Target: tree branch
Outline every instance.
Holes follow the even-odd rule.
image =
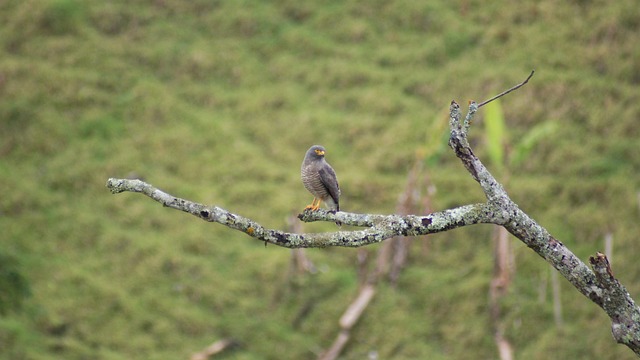
[[[612,321],[612,332],[615,340],[627,346],[640,356],[640,310],[624,287],[614,277],[605,255],[599,253],[590,259],[594,272],[567,248],[525,213],[511,200],[502,186],[474,154],[467,140],[467,136],[473,116],[479,107],[524,85],[532,77],[533,71],[524,82],[478,105],[474,102],[470,103],[469,111],[462,122],[459,105],[453,100],[450,104],[450,137],[449,144],[470,174],[480,185],[487,199],[487,203],[467,205],[422,216],[412,215],[380,215],[339,212],[334,214],[323,210],[302,212],[298,217],[303,221],[339,221],[347,225],[366,228],[362,230],[298,234],[267,228],[252,220],[216,206],[208,206],[172,196],[140,180],[117,179],[111,178],[107,181],[107,186],[113,194],[126,191],[142,193],[168,207],[186,212],[206,221],[219,223],[233,229],[241,231],[261,241],[288,248],[301,248],[334,246],[357,247],[380,242],[395,236],[408,236],[425,235],[481,223],[490,223],[502,226],[557,269],[578,291],[605,310]]]
[[[467,134],[472,117],[477,109],[476,103],[471,103],[468,115],[462,123],[459,105],[453,100],[450,107],[450,116],[451,134],[449,144],[472,176],[479,183],[487,198],[489,204],[493,204],[498,211],[501,219],[496,218],[494,223],[504,226],[507,230],[548,262],[557,270],[580,292],[606,311],[612,321],[612,335],[618,343],[625,344],[640,356],[640,310],[624,287],[614,278],[606,256],[600,253],[590,259],[595,273],[559,241],[550,235],[547,230],[538,224],[524,212],[508,197],[507,193],[475,155],[471,149],[467,140]]]
[[[338,219],[342,224],[368,228],[363,230],[300,234],[267,228],[253,220],[230,212],[220,207],[204,205],[170,195],[140,180],[110,178],[106,185],[114,194],[127,191],[142,193],[168,207],[186,212],[206,221],[219,223],[233,229],[241,231],[261,241],[288,248],[305,248],[334,246],[357,247],[377,243],[394,236],[426,235],[474,224],[491,222],[494,217],[492,208],[487,204],[476,204],[463,206],[422,216],[410,215],[405,216],[361,214],[342,212],[334,213],[321,209],[314,211],[305,210],[299,217],[304,222],[322,221],[334,222]]]
[[[638,308],[624,286],[614,277],[607,257],[603,254],[598,252],[589,259],[594,271],[597,282],[602,287],[602,295],[598,300],[602,302],[597,304],[602,307],[612,320],[612,333],[617,342],[624,344],[633,350],[640,357],[640,312]]]
[[[525,85],[531,78],[534,74],[536,70],[532,70],[529,76],[521,83],[497,95],[479,104],[478,107],[479,108],[487,104],[488,103],[508,94],[509,93]]]

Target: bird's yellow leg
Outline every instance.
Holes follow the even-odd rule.
[[[318,206],[316,204],[318,200],[315,196],[311,204],[306,206],[305,209],[305,210],[310,209],[315,210],[313,211],[317,210]]]
[[[313,212],[314,211],[318,210],[322,201],[321,199],[317,199],[317,201],[314,207],[312,207]]]

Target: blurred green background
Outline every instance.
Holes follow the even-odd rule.
[[[519,2],[499,1],[188,1],[3,0],[0,11],[0,359],[184,359],[218,339],[232,337],[242,345],[219,356],[226,359],[312,359],[329,346],[338,332],[338,319],[358,292],[357,249],[334,248],[306,250],[318,272],[290,277],[290,250],[265,245],[244,235],[163,207],[139,194],[111,195],[104,185],[108,177],[139,177],[176,196],[223,207],[274,228],[289,229],[287,219],[312,201],[299,180],[299,165],[310,144],[323,144],[341,183],[344,211],[393,214],[416,157],[437,191],[430,200],[436,210],[484,200],[482,192],[445,144],[448,102],[481,101],[523,80],[533,68],[537,71],[530,84],[500,100],[506,131],[504,164],[490,164],[484,109],[479,112],[471,132],[474,149],[504,182],[513,200],[584,260],[604,248],[605,235],[613,237],[612,269],[633,296],[640,300],[640,139],[640,10],[635,0],[605,1],[592,0]],[[493,226],[481,225],[417,239],[410,249],[408,265],[394,287],[383,281],[341,358],[358,360],[375,353],[381,359],[497,359],[490,322],[488,289],[493,270]],[[550,266],[512,237],[515,278],[501,302],[507,335],[518,359],[578,358],[631,359],[634,353],[612,340],[608,316],[561,278],[562,327],[554,320]],[[335,224],[304,224],[303,231],[333,231]],[[373,259],[380,244],[362,249]]]

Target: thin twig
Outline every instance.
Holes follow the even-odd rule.
[[[479,108],[485,105],[490,102],[495,100],[525,85],[534,74],[535,70],[532,70],[529,76],[521,83],[497,95],[479,104],[478,107]]]
[[[213,343],[209,346],[201,351],[192,355],[190,360],[206,360],[214,355],[218,354],[229,348],[240,345],[235,339],[230,338],[226,338],[217,341]]]

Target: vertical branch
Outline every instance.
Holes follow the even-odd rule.
[[[358,248],[356,253],[357,259],[357,272],[358,282],[362,287],[366,284],[371,283],[375,281],[375,274],[370,274],[369,267],[370,251],[366,248]]]
[[[304,248],[294,248],[290,250],[290,259],[288,268],[285,274],[284,284],[279,291],[274,292],[273,304],[279,303],[282,298],[296,292],[300,285],[307,278],[302,276],[305,274],[315,274],[317,270],[314,264],[307,256]],[[292,233],[302,233],[303,229],[302,222],[298,221],[296,215],[290,215],[287,219],[288,230]],[[311,303],[307,302],[293,320],[294,327],[305,318],[311,308]]]
[[[304,249],[300,248],[301,249],[291,249],[291,259],[289,271],[289,281],[295,275],[301,274],[305,272],[314,273],[317,271],[314,265],[311,260],[307,257]],[[298,221],[296,216],[292,214],[287,220],[289,227],[289,231],[292,233],[302,233],[302,222]]]
[[[494,338],[501,360],[509,360],[513,359],[513,349],[508,339],[504,337],[505,329],[505,325],[502,319],[501,299],[507,292],[512,280],[512,272],[510,248],[508,233],[503,227],[498,227],[494,233],[494,271],[493,278],[490,284],[490,310],[491,320],[494,332]]]
[[[340,330],[331,347],[318,358],[322,360],[333,360],[339,356],[350,339],[350,331],[363,313],[375,294],[375,288],[379,279],[387,273],[391,282],[395,284],[408,259],[408,250],[412,237],[396,236],[383,243],[378,253],[375,269],[367,272],[370,253],[365,249],[359,249],[357,254],[358,264],[358,279],[362,286],[358,295],[345,312],[340,321]],[[423,158],[417,157],[408,175],[407,183],[403,192],[399,197],[396,209],[397,214],[401,215],[415,213],[420,201],[420,190],[419,181],[423,166]],[[430,200],[424,200],[426,204],[430,204]]]
[[[396,210],[398,215],[406,215],[416,213],[421,195],[419,184],[419,180],[420,176],[423,171],[423,159],[419,157],[415,157],[414,164],[408,175],[407,183],[404,191],[399,198]],[[409,247],[413,239],[412,237],[403,236],[399,236],[392,239],[393,254],[389,276],[390,283],[395,286],[399,277],[401,271],[406,265],[408,259]]]
[[[547,293],[548,281],[547,271],[553,271],[553,269],[549,269],[545,268],[540,277],[540,281],[538,285],[538,303],[543,304],[546,300]]]
[[[605,254],[607,257],[610,263],[613,263],[612,259],[613,245],[613,236],[611,232],[607,232],[605,235],[604,242]]]
[[[408,248],[411,242],[411,238],[403,236],[395,236],[384,243],[379,250],[376,269],[373,275],[373,281],[387,274],[392,284],[395,284],[401,270],[405,265],[408,258]],[[420,198],[419,179],[423,166],[423,158],[417,157],[407,177],[407,182],[403,191],[400,195],[396,207],[396,214],[401,215],[416,213],[418,203]]]
[[[407,176],[407,182],[403,191],[400,195],[396,207],[396,214],[403,215],[422,213],[426,214],[432,212],[431,198],[435,192],[435,187],[430,181],[428,174],[424,169],[424,156],[417,156],[412,167]],[[401,270],[405,267],[408,260],[409,249],[414,237],[404,236],[396,236],[384,243],[380,249],[378,254],[376,270],[374,274],[376,279],[387,274],[392,285],[395,285],[399,277]]]
[[[507,231],[504,227],[495,227],[493,239],[494,250],[493,254],[494,262],[493,278],[491,282],[490,293],[490,300],[491,318],[494,330],[494,339],[502,360],[509,360],[513,358],[513,350],[511,344],[505,336],[504,312],[502,308],[502,300],[508,292],[513,276],[513,267],[511,249]],[[506,128],[507,127],[503,112],[499,102],[494,102],[485,108],[484,126],[485,130],[484,135],[488,157],[503,179],[503,184],[507,182],[509,177],[505,164],[505,156],[508,139]]]
[[[560,284],[558,274],[556,271],[551,270],[551,277],[553,300],[553,305],[554,319],[555,323],[558,328],[562,328],[563,326],[562,306],[561,301],[561,297]]]

